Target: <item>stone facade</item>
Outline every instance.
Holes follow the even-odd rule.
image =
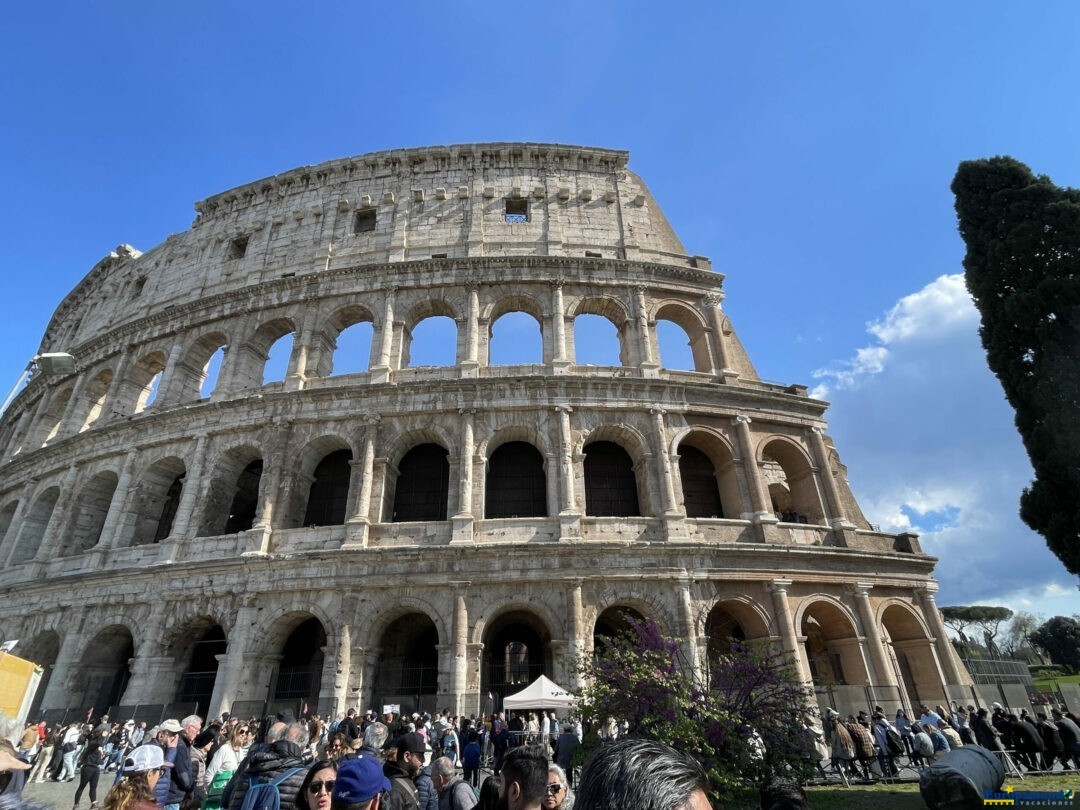
[[[485,144],[385,152],[300,168],[199,202],[193,227],[144,253],[124,245],[97,264],[57,308],[40,350],[75,355],[76,375],[33,378],[0,421],[0,630],[49,671],[43,710],[196,702],[205,713],[288,705],[329,712],[389,703],[473,713],[543,673],[572,688],[578,685],[574,661],[631,615],[653,617],[699,666],[731,637],[764,640],[792,652],[802,675],[833,703],[941,701],[947,685],[971,683],[947,641],[934,600],[933,564],[913,535],[886,535],[865,522],[823,420],[826,406],[799,387],[761,381],[722,309],[722,280],[704,257],[688,255],[623,151],[536,144]],[[494,324],[507,313],[527,313],[540,329],[540,348],[533,364],[502,366],[489,362]],[[410,366],[414,329],[434,316],[450,316],[457,334],[453,366]],[[586,314],[609,320],[622,364],[608,367],[575,363],[575,321]],[[671,322],[687,334],[695,369],[669,370],[660,363],[657,323]],[[339,336],[365,323],[371,339],[365,371],[335,374]],[[265,380],[268,354],[292,340],[283,380]],[[211,390],[207,380],[215,356],[222,359]]]

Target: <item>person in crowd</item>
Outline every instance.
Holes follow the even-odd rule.
[[[1044,745],[1038,729],[1014,714],[1009,714],[1008,719],[1012,732],[1012,737],[1015,743],[1015,751],[1016,759],[1029,771],[1039,770],[1041,756],[1044,751]]]
[[[73,781],[75,777],[77,758],[79,753],[82,731],[80,722],[73,722],[67,728],[62,739],[63,761],[63,769],[57,781]]]
[[[988,721],[988,711],[984,708],[979,708],[974,715],[969,715],[969,721],[976,740],[976,744],[991,751],[999,752],[1004,750],[998,730]]]
[[[975,744],[975,740],[974,735],[970,727],[969,714],[963,705],[958,705],[953,715],[953,723],[958,733],[962,743],[966,745]]]
[[[692,756],[655,741],[628,738],[598,747],[584,764],[577,791],[574,810],[710,810],[708,778],[700,764]]]
[[[474,788],[479,788],[479,774],[481,763],[481,748],[477,731],[468,731],[468,742],[462,752],[463,779]]]
[[[1057,726],[1053,721],[1049,720],[1045,713],[1039,712],[1036,725],[1043,742],[1042,769],[1048,771],[1053,770],[1055,760],[1061,757],[1064,750],[1063,742]]]
[[[579,745],[579,741],[573,730],[573,726],[569,721],[563,724],[563,730],[554,743],[554,761],[569,777],[567,784],[573,787],[573,762]]]
[[[205,781],[207,788],[207,807],[219,802],[222,791],[246,755],[246,751],[252,739],[251,725],[247,723],[238,723],[233,728],[228,740],[215,751],[206,766]]]
[[[951,750],[949,743],[939,727],[931,723],[924,726],[923,729],[930,738],[933,746],[935,760],[946,754]]]
[[[272,724],[267,734],[267,744],[251,751],[246,759],[246,766],[242,762],[229,786],[223,794],[223,808],[227,798],[229,810],[240,810],[252,776],[263,782],[282,780],[278,785],[281,807],[285,808],[294,804],[301,785],[306,776],[304,757],[304,748],[307,738],[307,730],[304,724],[295,722],[287,724],[280,722]]]
[[[546,789],[549,762],[547,756],[541,748],[534,746],[519,746],[508,753],[503,763],[500,799],[500,806],[507,810],[540,810]]]
[[[920,722],[913,722],[912,727],[912,753],[911,758],[912,764],[919,768],[928,767],[934,759],[934,744],[932,739]]]
[[[43,782],[53,758],[60,732],[55,728],[47,728],[46,736],[39,749],[37,757],[27,778],[27,782]]]
[[[848,722],[844,724],[855,746],[855,758],[862,772],[862,776],[866,781],[870,781],[874,778],[871,769],[871,764],[877,757],[873,736],[868,728],[850,716]]]
[[[855,775],[854,762],[856,756],[855,743],[835,709],[827,709],[825,720],[825,733],[830,745],[831,763],[832,768],[843,776],[848,773]]]
[[[873,717],[872,731],[878,752],[878,762],[882,773],[886,778],[895,777],[900,775],[894,758],[903,752],[902,743],[897,748],[892,734],[898,735],[895,728],[891,728],[884,714],[876,712]]]
[[[208,783],[206,779],[207,765],[207,757],[215,742],[216,732],[212,729],[207,729],[198,733],[193,739],[190,750],[192,770],[192,791],[193,797],[200,807],[205,804]]]
[[[160,810],[154,799],[155,787],[162,775],[171,769],[171,764],[165,761],[163,748],[155,743],[135,747],[129,752],[122,765],[119,778],[110,791],[105,802],[105,810]]]
[[[389,737],[389,729],[384,723],[376,721],[368,723],[362,734],[362,745],[358,748],[354,748],[354,755],[364,755],[373,757],[380,762],[383,758],[383,751]]]
[[[459,764],[459,756],[460,752],[459,743],[459,738],[455,727],[452,725],[447,728],[442,740],[442,755],[448,757],[454,764],[456,768]]]
[[[439,810],[439,795],[435,787],[430,764],[420,768],[413,780],[416,787],[420,810]]]
[[[90,734],[80,757],[79,782],[74,798],[73,808],[77,808],[85,788],[89,787],[89,795],[91,803],[91,810],[97,810],[97,788],[100,775],[105,765],[106,758],[105,749],[110,732],[109,727],[99,731],[95,730]]]
[[[362,756],[355,759],[343,761],[340,765],[331,798],[331,810],[378,810],[391,792],[391,783],[380,769],[378,761],[366,756]]]
[[[338,763],[334,760],[324,760],[315,761],[308,770],[296,796],[295,807],[299,810],[330,810],[333,794],[339,769]]]
[[[478,799],[478,803],[474,810],[498,810],[500,800],[501,776],[491,775],[485,779],[481,786]]]
[[[901,735],[903,744],[905,748],[905,752],[910,756],[912,752],[912,737],[911,722],[903,708],[897,710],[894,721],[894,726]]]
[[[386,798],[386,810],[420,810],[419,796],[414,780],[423,766],[427,751],[424,739],[416,732],[403,734],[394,742],[395,754],[392,760],[388,758],[383,765],[383,774],[389,779],[391,787],[390,793]],[[370,756],[360,758],[371,760]],[[436,781],[432,772],[432,781]]]
[[[1064,767],[1080,768],[1080,727],[1072,717],[1068,716],[1059,709],[1054,707],[1051,712],[1054,722],[1058,729],[1063,743],[1063,752],[1060,757]]]
[[[542,804],[543,810],[574,810],[575,796],[566,773],[558,764],[550,764],[549,768],[545,795]]]
[[[438,757],[431,763],[431,776],[435,789],[439,796],[439,810],[471,810],[477,802],[477,796],[470,785],[457,774],[454,763],[447,757]]]
[[[919,723],[923,726],[925,731],[928,724],[932,725],[939,728],[943,721],[941,715],[937,712],[932,710],[925,704],[920,707],[920,714]]]

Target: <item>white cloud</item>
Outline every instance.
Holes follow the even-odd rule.
[[[867,323],[867,332],[878,340],[879,344],[856,349],[852,358],[812,372],[812,378],[822,381],[810,393],[817,398],[826,398],[835,390],[847,390],[860,385],[865,379],[883,373],[891,357],[890,346],[913,341],[933,341],[961,329],[967,329],[978,321],[978,314],[965,287],[962,274],[941,275],[920,290],[901,299],[881,319]]]

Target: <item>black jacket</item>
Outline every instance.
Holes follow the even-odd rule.
[[[412,779],[405,770],[395,762],[385,762],[382,773],[391,781],[391,792],[382,806],[387,810],[420,810],[420,805],[418,793]]]
[[[263,781],[275,781],[289,771],[296,771],[279,785],[280,803],[281,808],[293,807],[298,793],[307,771],[303,750],[295,743],[285,740],[280,740],[270,745],[263,747],[248,758],[246,770],[241,773],[238,768],[236,784],[231,784],[231,791],[228,804],[229,810],[240,810],[253,775]]]

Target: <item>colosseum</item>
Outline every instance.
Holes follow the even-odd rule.
[[[822,702],[848,709],[943,701],[951,688],[972,682],[948,642],[935,602],[934,559],[921,551],[916,535],[881,533],[860,512],[824,420],[826,406],[803,387],[762,381],[723,310],[723,275],[685,249],[623,151],[557,145],[496,143],[386,151],[299,168],[197,202],[194,225],[144,253],[124,244],[97,263],[60,304],[45,331],[39,353],[73,355],[76,368],[51,374],[43,362],[0,422],[0,632],[45,671],[36,712],[52,718],[111,707],[114,716],[302,710],[329,712],[386,705],[476,713],[544,674],[572,691],[581,685],[575,662],[631,616],[653,618],[701,668],[732,639],[761,640],[788,651]],[[611,345],[607,364],[585,362],[584,324]],[[662,335],[679,335],[687,368],[666,367]]]

